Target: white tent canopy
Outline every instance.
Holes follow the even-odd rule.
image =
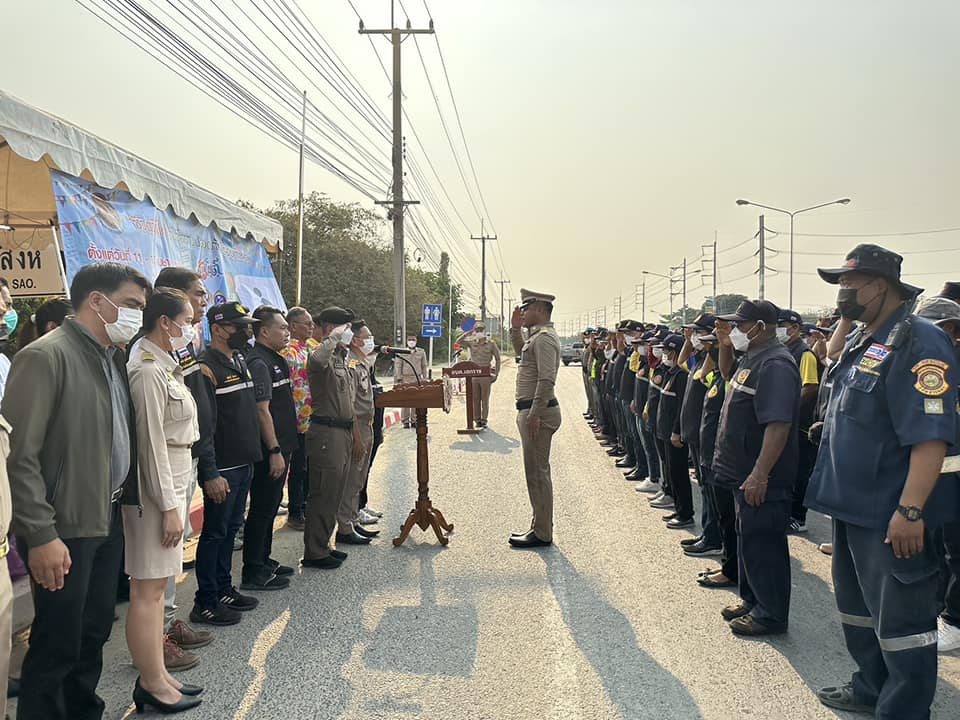
[[[222,231],[234,231],[240,236],[263,243],[270,252],[282,248],[282,225],[259,213],[245,209],[53,115],[44,112],[0,91],[0,223],[16,226],[50,226],[58,221],[48,169],[55,169],[90,180],[101,186],[126,190],[139,199],[147,198],[158,209],[170,208],[177,216],[195,220],[205,227],[213,223]]]

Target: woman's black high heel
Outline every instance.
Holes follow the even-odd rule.
[[[200,686],[189,684],[182,684],[179,690],[182,695],[193,696],[198,696],[204,692],[204,688]]]
[[[138,677],[133,694],[133,698],[137,713],[140,714],[144,712],[144,708],[149,706],[163,714],[173,714],[192,709],[200,705],[202,701],[200,698],[181,693],[182,696],[180,701],[172,704],[164,703],[156,698],[142,687]]]

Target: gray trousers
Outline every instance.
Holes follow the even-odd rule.
[[[171,576],[168,580],[165,588],[164,599],[164,633],[170,632],[171,627],[176,620],[176,615],[177,607],[175,603],[176,597],[176,576]],[[187,492],[182,510],[182,514],[184,533],[184,540],[192,534],[192,529],[190,521],[190,507],[193,494],[189,491],[196,486],[192,486]],[[195,480],[197,476],[198,460],[194,457],[193,462],[193,472]]]
[[[533,515],[531,528],[540,540],[553,541],[553,493],[550,464],[550,453],[552,438],[561,425],[561,414],[559,406],[545,409],[541,415],[541,423],[537,437],[531,436],[527,427],[530,410],[519,410],[517,422],[521,440],[527,487]]]
[[[309,467],[309,489],[305,519],[304,542],[304,560],[315,560],[327,557],[330,552],[330,541],[336,526],[336,518],[344,492],[353,444],[352,434],[350,430],[313,424],[307,434],[306,443]]]

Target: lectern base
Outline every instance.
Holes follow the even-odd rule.
[[[432,527],[440,543],[445,546],[450,542],[446,534],[454,530],[453,524],[448,524],[440,511],[432,506],[431,500],[418,500],[415,507],[410,513],[401,530],[401,534],[393,540],[394,546],[399,546],[404,542],[415,525],[419,526],[424,531]]]
[[[472,435],[479,434],[483,432],[483,428],[468,428],[464,429],[458,429],[457,432],[460,435]]]

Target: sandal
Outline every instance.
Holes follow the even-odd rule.
[[[827,687],[820,689],[817,693],[818,698],[822,704],[832,708],[853,712],[869,713],[871,714],[875,712],[875,705],[869,705],[858,700],[852,685],[853,684],[849,683],[839,687]]]
[[[702,576],[697,579],[698,584],[704,587],[711,588],[721,588],[736,587],[737,583],[722,575],[722,573],[718,573],[713,575],[708,575]],[[724,578],[722,580],[717,579],[718,575]]]

